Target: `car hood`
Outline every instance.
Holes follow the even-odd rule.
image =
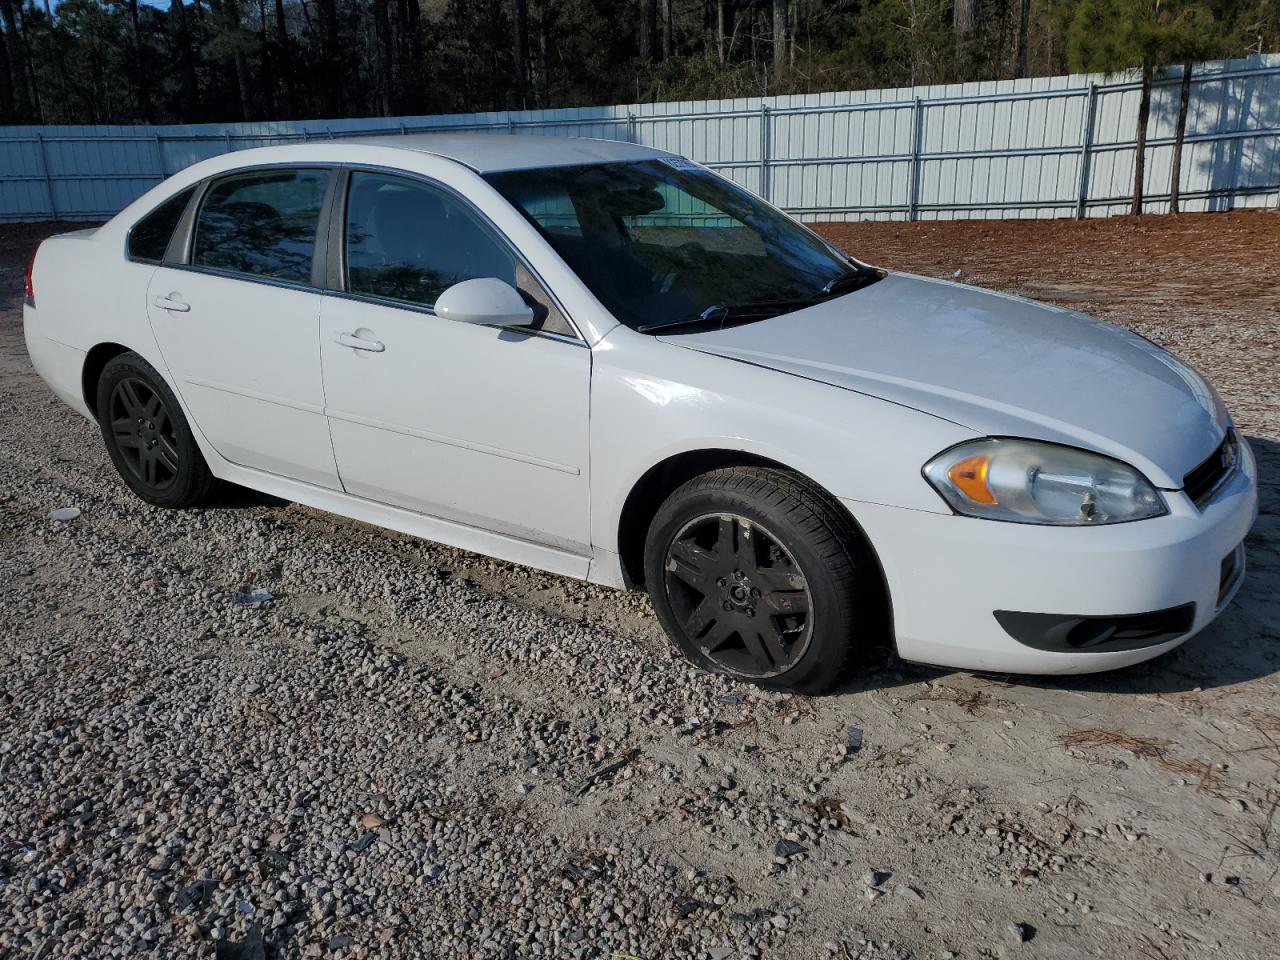
[[[1219,444],[1229,423],[1224,408],[1208,384],[1187,366],[1139,335],[1071,311],[962,285],[904,274],[894,274],[860,291],[772,319],[716,331],[661,337],[673,344],[769,368],[902,404],[959,424],[983,435],[1025,437],[1091,448],[1134,465],[1159,487],[1180,489],[1185,474],[1204,460]]]

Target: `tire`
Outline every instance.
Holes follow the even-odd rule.
[[[128,351],[109,360],[102,371],[96,388],[98,420],[110,459],[130,489],[145,502],[164,508],[192,507],[207,499],[216,482],[197,444],[175,395],[158,372],[139,355]]]
[[[675,490],[657,511],[647,534],[644,560],[646,584],[660,622],[686,657],[703,668],[764,686],[811,694],[826,691],[840,682],[860,655],[885,641],[888,607],[877,560],[849,517],[816,484],[789,472],[773,468],[737,467],[715,470],[693,478]]]

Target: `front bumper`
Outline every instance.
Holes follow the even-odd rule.
[[[1252,453],[1243,439],[1240,466],[1202,511],[1183,492],[1165,492],[1170,514],[1149,520],[1091,528],[1048,527],[1000,522],[845,501],[878,553],[890,592],[898,653],[903,659],[963,669],[1039,674],[1086,673],[1117,668],[1155,657],[1189,639],[1209,624],[1230,601],[1243,579],[1243,561],[1224,585],[1224,561],[1237,550],[1257,517],[1257,467]],[[1129,617],[1178,608],[1194,603],[1189,628],[1159,643],[1066,652],[1042,649],[1018,641],[997,621],[996,610],[1103,618]]]

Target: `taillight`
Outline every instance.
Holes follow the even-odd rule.
[[[24,301],[27,306],[35,306],[35,296],[33,282],[33,273],[36,254],[33,253],[25,274],[25,282]]]

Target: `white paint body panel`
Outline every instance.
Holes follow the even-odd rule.
[[[353,495],[581,553],[589,553],[588,427],[591,353],[584,345],[498,328],[448,320],[424,312],[326,296],[322,312],[320,341],[328,417],[343,488]],[[384,352],[358,351],[337,342],[343,332],[384,343]]]
[[[755,363],[904,404],[966,425],[984,435],[1032,438],[1095,449],[1135,466],[1160,488],[1175,489],[1221,440],[1228,418],[1206,383],[1191,369],[1146,340],[1119,327],[1060,308],[957,284],[899,273],[863,291],[773,319],[720,331],[671,337],[672,342]]]
[[[620,586],[619,520],[627,495],[652,467],[693,450],[739,451],[776,461],[813,479],[841,501],[869,538],[889,582],[899,651],[906,658],[965,668],[1054,673],[1103,670],[1155,656],[1179,642],[1123,653],[1050,654],[1019,645],[998,626],[992,610],[1124,616],[1196,602],[1195,633],[1215,617],[1220,562],[1244,537],[1257,513],[1256,468],[1247,449],[1239,472],[1203,512],[1178,491],[1184,472],[1208,456],[1223,436],[1225,414],[1209,387],[1189,369],[1139,338],[1074,314],[964,287],[899,276],[809,310],[715,333],[650,337],[619,325],[529,223],[463,162],[390,142],[298,145],[247,151],[197,164],[163,184],[93,234],[46,240],[35,262],[36,307],[23,309],[26,339],[35,368],[63,401],[90,416],[81,382],[86,356],[99,344],[119,344],[144,356],[173,385],[212,471],[224,479],[361,520],[555,572]],[[259,163],[347,164],[394,169],[432,179],[466,197],[520,253],[583,335],[580,343],[446,320],[429,313],[130,262],[123,255],[128,228],[164,198],[213,174]],[[1106,528],[1049,528],[956,517],[920,474],[925,461],[958,442],[989,434],[1029,436],[1097,450],[1131,463],[1168,492],[1169,516]],[[597,159],[655,154],[632,145],[592,144],[559,149],[570,163],[578,149]],[[193,306],[188,314],[148,313],[150,297],[177,292]],[[342,332],[378,339],[387,349],[375,354],[338,345]],[[469,147],[498,164],[504,143]]]
[[[1074,674],[1117,668],[1152,658],[1183,642],[1207,626],[1231,600],[1217,601],[1222,561],[1242,542],[1257,516],[1256,463],[1242,440],[1243,467],[1202,513],[1183,493],[1168,494],[1169,516],[1096,528],[1051,528],[848,503],[873,542],[886,544],[879,554],[892,597],[898,653],[905,659],[971,669],[1017,673]],[[1052,653],[1021,646],[996,625],[994,609],[1107,617],[1166,609],[1195,602],[1196,619],[1190,633],[1162,646],[1115,652]]]
[[[154,272],[145,302],[154,334],[170,374],[170,385],[179,393],[210,444],[229,462],[334,489],[340,488],[325,416],[317,331],[322,297],[319,292],[159,266]],[[189,305],[188,313],[159,308],[154,301],[166,296]]]

